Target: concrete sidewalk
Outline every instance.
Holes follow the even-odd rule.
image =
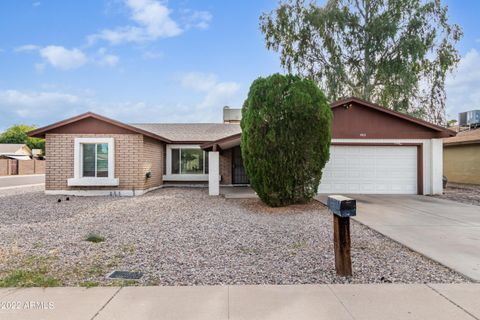
[[[5,320],[13,319],[17,320],[36,319],[102,320],[189,319],[201,320],[230,319],[290,319],[301,320],[305,319],[326,320],[360,319],[371,320],[429,319],[442,320],[480,319],[480,305],[477,300],[480,295],[480,284],[432,284],[428,285],[372,284],[370,285],[346,285],[234,286],[162,287],[101,287],[88,289],[82,288],[58,288],[0,289],[0,319]]]

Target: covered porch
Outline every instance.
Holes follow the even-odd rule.
[[[222,185],[222,190],[226,191],[234,187],[249,186],[249,181],[244,168],[240,147],[240,142],[241,134],[239,133],[211,142],[206,143],[200,146],[204,151],[208,151],[208,179],[209,195],[215,196],[221,193],[220,188]],[[232,192],[227,192],[227,194],[232,194]]]

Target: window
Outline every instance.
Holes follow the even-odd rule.
[[[82,177],[108,177],[108,143],[94,144],[87,143],[82,145]]]
[[[166,154],[166,171],[163,178],[167,181],[208,181],[208,153],[202,150],[199,145],[181,145],[179,144],[175,145],[167,145]]]
[[[171,174],[204,174],[208,173],[208,160],[206,160],[206,154],[203,150],[196,148],[171,148]]]
[[[114,138],[76,138],[74,142],[74,176],[75,177],[68,179],[68,186],[119,186],[119,179],[115,178],[114,171],[115,166],[114,147]]]

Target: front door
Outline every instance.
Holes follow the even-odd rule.
[[[232,183],[235,184],[249,184],[249,181],[245,171],[245,169],[243,165],[243,161],[241,155],[241,150],[239,146],[232,148]]]

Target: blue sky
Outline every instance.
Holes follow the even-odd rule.
[[[258,17],[263,12],[272,10],[278,5],[276,0],[241,1],[201,0],[164,1],[150,0],[93,0],[73,1],[51,0],[2,0],[0,6],[0,130],[16,123],[26,123],[41,126],[90,110],[127,122],[215,122],[221,120],[221,110],[224,105],[241,106],[251,82],[258,77],[282,71],[277,54],[265,50],[262,36],[258,28]],[[457,73],[449,77],[447,84],[449,97],[447,102],[449,115],[455,118],[458,111],[480,108],[480,31],[476,14],[480,9],[480,1],[449,1],[451,21],[458,23],[464,28],[465,36],[459,46],[463,58]]]

